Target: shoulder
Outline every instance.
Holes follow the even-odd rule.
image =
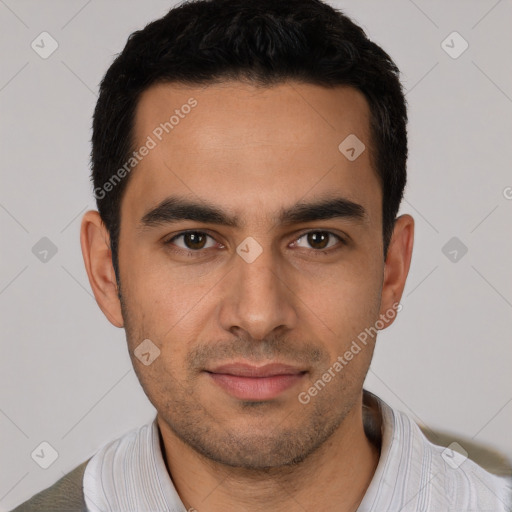
[[[43,512],[47,511],[56,512],[82,512],[87,511],[83,493],[83,476],[90,458],[77,467],[68,473],[50,487],[40,492],[14,509],[12,512]]]
[[[512,477],[494,475],[469,458],[470,456],[464,448],[450,444],[448,447],[439,446],[432,443],[425,438],[425,443],[429,446],[432,457],[432,473],[440,483],[441,488],[453,507],[463,510],[492,510],[496,512],[510,511],[512,506]]]
[[[432,502],[444,506],[448,510],[491,510],[495,512],[508,511],[512,510],[512,478],[509,473],[505,476],[492,473],[474,461],[475,444],[461,440],[457,441],[432,432],[426,432],[410,418],[403,413],[399,413],[403,422],[410,422],[412,435],[421,463],[421,471],[425,473],[427,484],[425,490]],[[477,462],[482,459],[482,455],[478,454]]]
[[[425,442],[431,445],[432,459],[432,474],[436,475],[442,490],[453,508],[459,510],[492,510],[496,512],[510,511],[512,506],[512,478],[493,474],[487,471],[465,455],[460,453],[449,447],[436,446],[425,439]]]

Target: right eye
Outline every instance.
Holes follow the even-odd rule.
[[[213,237],[204,232],[198,231],[185,231],[163,242],[167,245],[178,247],[180,250],[171,249],[175,252],[182,252],[184,251],[189,254],[200,252],[203,249],[207,249],[215,246],[215,241]],[[207,239],[210,238],[214,243],[207,244]],[[180,243],[176,242],[180,240]]]

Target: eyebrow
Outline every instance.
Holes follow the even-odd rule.
[[[206,201],[197,203],[181,197],[172,196],[165,199],[154,208],[144,214],[138,228],[142,230],[148,228],[175,223],[187,220],[236,228],[241,228],[245,225],[238,216],[230,214],[219,207]],[[277,218],[277,223],[284,226],[314,221],[340,218],[357,221],[362,223],[368,221],[368,214],[363,206],[343,197],[335,197],[311,202],[299,202],[290,207],[280,209]]]

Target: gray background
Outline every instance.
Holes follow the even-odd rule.
[[[79,229],[82,212],[95,207],[89,177],[90,125],[99,82],[130,33],[163,14],[174,4],[169,1],[46,1],[0,0],[2,62],[0,80],[1,156],[0,222],[2,238],[0,284],[1,338],[0,376],[1,380],[0,419],[1,438],[0,510],[7,510],[53,482],[94,453],[102,444],[151,419],[154,411],[136,380],[125,345],[124,331],[112,327],[102,315],[90,291],[79,246]],[[410,133],[409,181],[401,211],[415,216],[416,238],[412,264],[398,320],[380,335],[366,386],[391,404],[432,428],[441,428],[499,449],[512,458],[512,350],[510,331],[512,315],[512,199],[512,150],[511,1],[360,1],[332,2],[361,24],[373,40],[389,51],[401,70],[409,104]],[[42,59],[30,46],[42,31],[48,31],[60,46],[48,59]],[[30,456],[42,441],[49,442],[60,455],[48,469],[42,469]],[[455,60],[440,45],[455,30],[469,43],[469,48]],[[48,237],[59,251],[42,263],[31,250],[42,237]],[[454,263],[441,249],[455,235],[469,250]],[[461,50],[460,41],[447,39],[453,51]]]

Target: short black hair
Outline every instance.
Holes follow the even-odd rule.
[[[92,177],[97,205],[102,221],[109,232],[113,265],[119,284],[118,249],[120,226],[120,205],[129,175],[112,185],[112,176],[127,163],[134,150],[133,126],[138,99],[143,91],[158,83],[172,83],[200,86],[232,80],[246,81],[265,87],[291,81],[327,87],[351,86],[363,93],[370,106],[371,159],[382,189],[383,246],[385,259],[406,182],[407,138],[407,108],[397,66],[383,49],[368,39],[363,29],[340,11],[318,0],[192,0],[177,5],[164,16],[130,35],[123,50],[115,59],[101,82],[99,97],[94,111],[91,156]]]

